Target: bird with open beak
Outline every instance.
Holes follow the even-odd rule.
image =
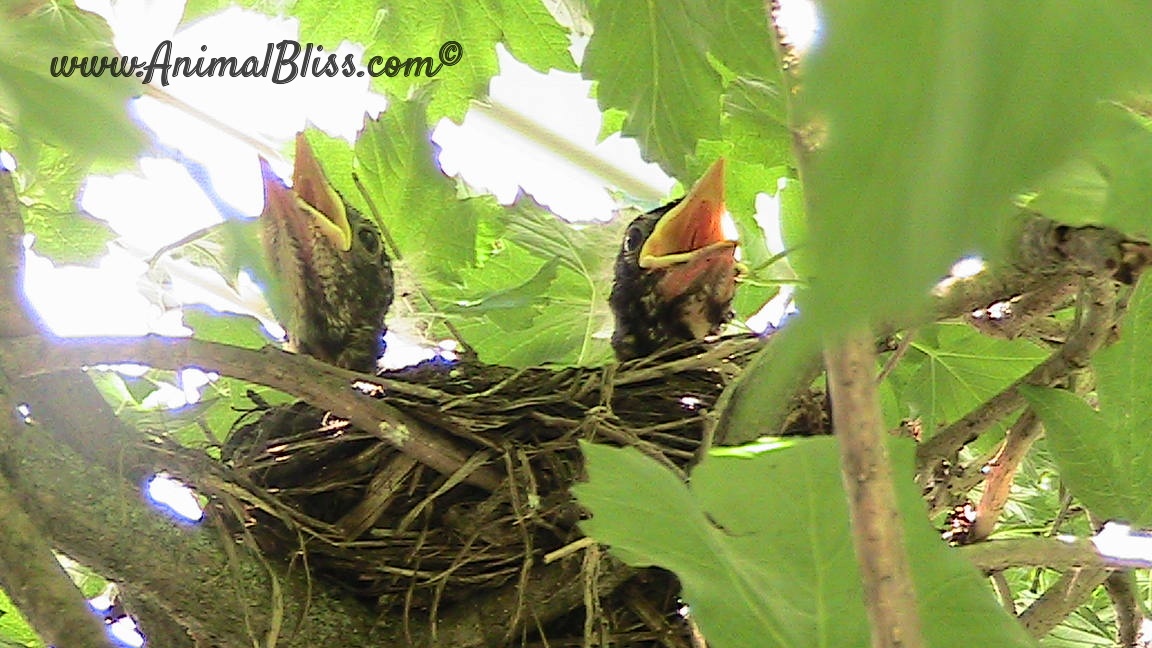
[[[615,264],[615,279],[609,299],[616,323],[611,342],[618,359],[623,360],[644,356],[676,343],[716,334],[733,316],[731,305],[738,276],[743,272],[743,266],[734,258],[739,243],[727,239],[722,230],[722,219],[725,212],[724,163],[723,159],[715,162],[684,198],[635,218],[628,228]]]
[[[294,167],[291,188],[278,178],[265,160],[261,159],[265,196],[261,230],[263,248],[280,292],[278,301],[285,313],[279,313],[288,334],[290,350],[307,354],[334,365],[362,372],[374,372],[383,343],[384,317],[394,298],[393,272],[378,226],[346,203],[329,182],[303,133],[296,137]]]

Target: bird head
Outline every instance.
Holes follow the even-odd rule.
[[[346,203],[328,181],[306,138],[301,133],[296,139],[292,187],[288,187],[261,158],[266,203],[261,218],[261,237],[267,259],[281,289],[280,301],[287,313],[281,313],[289,338],[290,349],[348,369],[372,373],[382,346],[384,317],[393,299],[393,272],[378,226]]]
[[[727,239],[722,230],[722,217],[725,212],[724,163],[722,159],[715,162],[684,198],[636,218],[629,226],[617,257],[614,282],[609,301],[617,321],[611,342],[619,360],[647,355],[676,342],[695,339],[716,333],[732,316],[731,306],[737,278],[743,267],[734,259],[738,243]]]

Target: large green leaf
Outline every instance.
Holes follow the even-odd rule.
[[[492,221],[499,226],[490,247],[476,267],[461,271],[462,283],[442,288],[445,301],[459,305],[449,310],[461,332],[484,359],[512,366],[529,366],[547,363],[591,365],[608,361],[613,356],[608,341],[611,319],[607,301],[612,266],[621,224],[573,226],[548,213],[531,200],[523,199]]]
[[[27,14],[21,13],[21,4],[0,8],[0,48],[5,54],[0,60],[0,122],[12,125],[20,138],[56,144],[86,160],[110,160],[122,163],[131,160],[144,142],[141,131],[134,126],[127,113],[127,100],[141,89],[134,77],[113,76],[108,73],[98,76],[83,76],[78,72],[62,77],[53,74],[53,58],[116,57],[107,23],[96,15],[77,9],[70,1],[41,3]]]
[[[778,73],[763,3],[732,0],[709,2],[702,0],[673,0],[658,3],[645,0],[599,2],[593,10],[594,33],[586,52],[582,71],[585,76],[598,82],[597,97],[602,109],[619,109],[628,113],[621,132],[638,140],[647,159],[659,162],[675,176],[687,177],[688,157],[695,154],[698,140],[720,140],[725,83],[738,80],[778,89]],[[745,105],[746,88],[736,88],[730,98],[737,106]],[[762,115],[770,102],[758,101]],[[735,108],[733,114],[742,113],[738,120],[750,115]],[[759,160],[769,166],[780,162]],[[766,110],[770,114],[779,114],[779,110]]]
[[[443,174],[437,166],[425,121],[423,104],[416,101],[394,101],[379,119],[368,121],[355,146],[355,165],[371,200],[379,211],[379,215],[408,265],[416,270],[419,276],[444,281],[458,281],[461,269],[476,263],[477,224],[481,215],[497,209],[491,200],[479,199],[463,200],[457,199],[455,182]],[[355,195],[359,192],[343,191],[345,195]],[[340,173],[327,172],[340,179]],[[342,182],[350,182],[350,178],[342,178]]]
[[[569,32],[558,23],[541,0],[482,0],[471,2],[400,0],[354,0],[336,3],[324,0],[241,0],[240,4],[271,13],[283,13],[287,10],[300,21],[301,41],[319,44],[330,50],[347,40],[365,45],[364,66],[375,56],[381,60],[359,73],[375,73],[374,86],[394,96],[407,97],[418,88],[428,96],[426,121],[432,125],[445,116],[460,122],[474,99],[486,97],[489,80],[499,72],[495,45],[502,42],[516,58],[542,72],[551,69],[574,71],[576,67],[569,50]],[[400,69],[393,75],[382,74],[388,57],[396,57],[401,63],[413,58],[428,58],[431,67]],[[191,0],[185,14],[186,19],[223,8],[230,3],[219,0]]]
[[[901,418],[919,417],[929,436],[940,426],[953,422],[1021,377],[1047,356],[1047,351],[1025,339],[1009,340],[983,335],[971,326],[958,323],[942,323],[927,327],[918,333],[902,363],[891,377],[899,400],[907,409],[899,414]]]
[[[811,309],[818,322],[834,328],[867,319],[904,313],[926,303],[928,290],[957,258],[973,252],[994,254],[1001,220],[1013,210],[1011,198],[1059,164],[1092,129],[1098,101],[1124,96],[1152,77],[1152,7],[1144,3],[1008,3],[986,0],[966,3],[881,3],[828,2],[822,5],[821,40],[803,63],[804,79],[796,99],[795,126],[808,153],[804,181],[818,266]]]
[[[87,165],[64,149],[25,140],[0,127],[0,147],[13,151],[17,160],[16,178],[18,195],[24,207],[23,214],[26,232],[35,235],[34,250],[58,263],[92,263],[105,253],[107,243],[114,238],[114,233],[106,224],[81,212],[77,205],[77,196],[87,171]]]
[[[1097,378],[1098,412],[1069,391],[1033,387],[1022,388],[1022,392],[1045,423],[1050,449],[1060,469],[1062,478],[1072,492],[1097,516],[1104,519],[1118,519],[1142,526],[1152,526],[1152,503],[1146,495],[1152,487],[1152,447],[1148,442],[1152,429],[1152,398],[1148,395],[1152,380],[1152,323],[1152,281],[1141,281],[1132,297],[1122,326],[1120,340],[1097,354],[1092,363]]]
[[[1152,119],[1114,104],[1102,106],[1099,123],[1084,152],[1070,160],[1043,179],[1035,196],[1026,203],[1028,207],[1049,217],[1071,224],[1107,224],[1139,236],[1145,237],[1152,232],[1152,185],[1146,181],[1152,174]]]
[[[658,565],[675,571],[682,584],[684,597],[712,647],[720,648],[749,646],[803,648],[869,645],[870,639],[840,474],[837,444],[834,438],[817,438],[711,454],[693,473],[690,489],[668,470],[635,450],[584,444],[589,481],[574,488],[578,498],[594,515],[580,526],[594,539],[609,545],[614,555],[635,566]],[[927,643],[934,648],[971,646],[971,635],[956,630],[980,618],[980,633],[988,645],[1025,647],[1036,645],[996,601],[984,578],[942,541],[926,521],[923,506],[911,477],[914,447],[909,441],[894,441],[891,454],[899,469],[898,493]]]

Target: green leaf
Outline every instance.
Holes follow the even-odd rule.
[[[458,200],[456,194],[455,182],[441,172],[434,160],[434,154],[424,119],[424,107],[422,103],[393,101],[386,113],[367,123],[355,146],[355,163],[369,197],[377,208],[384,225],[403,254],[405,263],[416,271],[419,277],[448,282],[459,281],[461,269],[476,264],[477,225],[480,215],[495,209],[495,203],[489,199]],[[327,171],[330,177],[339,178],[340,174]]]
[[[683,595],[711,646],[722,648],[754,645],[766,647],[821,647],[869,645],[870,639],[839,470],[838,450],[834,438],[817,438],[768,445],[763,449],[713,453],[694,471],[690,489],[661,466],[632,448],[620,449],[584,444],[589,481],[574,488],[579,500],[594,516],[580,525],[593,538],[609,545],[614,554],[632,565],[658,565],[675,571],[683,586]],[[898,488],[909,553],[928,645],[939,648],[971,646],[971,636],[955,631],[973,619],[981,619],[981,636],[994,637],[997,646],[1036,646],[1023,630],[997,603],[984,578],[929,526],[912,475],[914,445],[899,440],[892,445],[892,456],[902,476]],[[749,507],[747,493],[766,494]]]
[[[1069,161],[1047,176],[1039,187],[1037,196],[1026,203],[1028,207],[1051,218],[1075,225],[1090,224],[1106,224],[1139,236],[1146,236],[1152,232],[1152,186],[1146,181],[1152,174],[1152,120],[1113,104],[1102,106],[1098,125],[1084,153]]]
[[[194,337],[207,341],[218,342],[251,349],[260,349],[273,341],[266,335],[260,322],[252,316],[220,312],[205,306],[186,306],[183,310],[183,323],[194,331]]]
[[[594,33],[588,45],[583,62],[583,75],[597,81],[597,96],[601,109],[617,108],[629,113],[621,132],[638,140],[647,160],[659,162],[677,176],[686,176],[686,157],[695,151],[697,139],[718,139],[720,135],[720,97],[722,89],[720,76],[706,60],[707,40],[698,26],[705,20],[696,1],[676,0],[656,4],[643,0],[627,0],[618,2],[600,2],[593,9]]]
[[[813,245],[818,264],[811,310],[820,325],[837,328],[925,307],[929,289],[958,257],[975,252],[990,256],[999,251],[1000,224],[1013,210],[1011,198],[1061,163],[1092,129],[1098,102],[1124,95],[1152,78],[1147,44],[1152,36],[1152,7],[1134,1],[1106,5],[1067,3],[1007,3],[987,0],[962,4],[829,3],[822,6],[821,42],[804,60],[804,81],[795,99],[797,128],[811,152],[804,175]]]
[[[1152,429],[1152,400],[1147,393],[1152,381],[1152,321],[1152,283],[1146,280],[1139,283],[1129,302],[1119,341],[1096,354],[1092,364],[1097,378],[1098,412],[1069,391],[1022,387],[1022,393],[1044,422],[1051,451],[1060,469],[1062,478],[1074,495],[1099,518],[1123,520],[1137,526],[1152,527],[1152,503],[1145,495],[1152,486],[1152,449],[1147,442]]]
[[[375,85],[392,95],[405,97],[417,88],[426,88],[430,99],[427,105],[427,123],[433,124],[445,115],[459,122],[467,111],[472,100],[486,96],[489,81],[498,71],[495,43],[503,42],[516,58],[540,71],[551,69],[576,70],[568,48],[569,42],[566,30],[556,22],[540,0],[484,0],[463,3],[441,2],[422,2],[418,0],[385,0],[382,5],[372,42],[365,41],[367,48],[365,56],[398,57],[403,60],[413,57],[429,57],[435,65],[451,59],[443,56],[445,43],[454,42],[460,44],[462,55],[453,66],[446,65],[434,76],[381,76],[374,79]],[[330,14],[339,6],[318,0],[308,3],[324,7]],[[366,23],[363,11],[349,13],[352,19]],[[306,38],[310,32],[310,24],[304,21],[301,31]]]
[[[88,166],[67,150],[19,138],[13,133],[0,130],[0,146],[12,151],[17,160],[16,179],[17,191],[24,208],[23,213],[26,231],[35,236],[34,250],[57,263],[92,264],[105,254],[107,243],[116,236],[105,223],[79,211],[77,202],[80,186],[86,177]]]
[[[592,11],[595,30],[586,50],[582,73],[597,82],[597,97],[602,110],[617,109],[628,113],[621,132],[638,140],[646,159],[658,162],[677,177],[688,177],[688,157],[695,153],[698,140],[721,140],[721,113],[725,83],[738,80],[733,101],[741,105],[741,93],[753,87],[780,87],[779,74],[763,4],[738,0],[674,0],[656,3],[643,0],[598,3]],[[772,101],[769,113],[780,117],[782,102]],[[765,113],[764,95],[757,96],[759,115]],[[755,161],[770,167],[780,162],[759,157]]]
[[[546,303],[549,289],[556,280],[558,269],[558,261],[554,259],[543,264],[531,278],[510,288],[487,292],[473,300],[458,300],[454,307],[446,307],[445,311],[474,316],[487,316],[494,319],[503,313],[520,311]],[[513,322],[498,325],[507,330],[518,328],[529,328],[535,317],[529,316],[522,327]]]
[[[4,591],[0,589],[0,645],[16,648],[42,648],[46,645],[37,635],[23,616],[6,595]]]
[[[1127,461],[1127,457],[1115,457],[1118,431],[1109,427],[1101,414],[1093,410],[1081,399],[1068,391],[1030,386],[1020,386],[1020,391],[1044,423],[1048,438],[1048,444],[1059,466],[1062,480],[1075,495],[1094,513],[1104,519],[1124,519],[1140,525],[1132,511],[1146,516],[1149,512],[1147,498],[1131,490],[1130,473],[1115,474],[1114,470],[1119,459]],[[1152,518],[1145,517],[1145,525]]]
[[[903,417],[919,417],[929,437],[941,426],[953,422],[1021,377],[1048,355],[1040,346],[1024,339],[1008,340],[986,336],[970,326],[959,323],[939,323],[922,330],[892,377],[897,396],[908,410],[901,413]]]
[[[143,146],[144,138],[128,116],[127,100],[141,90],[136,79],[105,75],[84,77],[77,73],[67,77],[52,75],[50,65],[55,57],[116,57],[107,24],[99,16],[78,9],[69,2],[44,3],[26,15],[18,15],[16,6],[0,10],[0,50],[7,53],[0,61],[0,122],[10,124],[22,139],[47,142],[71,151],[84,160],[107,160],[126,164]]]
[[[437,300],[465,306],[452,309],[456,326],[484,360],[512,366],[530,366],[548,363],[590,365],[611,361],[612,354],[608,340],[612,317],[607,304],[613,258],[622,224],[577,226],[564,222],[529,199],[522,199],[512,208],[505,211],[500,219],[493,219],[491,249],[484,252],[477,267],[461,270],[462,282],[437,294]]]

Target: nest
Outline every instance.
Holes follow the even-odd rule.
[[[453,475],[437,473],[379,438],[304,403],[256,411],[238,421],[222,452],[242,495],[225,507],[263,551],[306,562],[310,570],[387,610],[402,610],[407,624],[444,618],[445,610],[486,593],[516,590],[519,610],[489,623],[510,629],[506,645],[533,645],[531,636],[552,646],[581,645],[593,625],[621,645],[687,645],[688,625],[677,611],[677,585],[671,575],[651,570],[630,576],[625,585],[583,588],[607,596],[602,606],[582,595],[544,605],[526,587],[545,562],[562,565],[569,582],[594,581],[596,571],[577,526],[582,513],[567,490],[582,474],[579,440],[632,446],[683,475],[702,447],[715,401],[762,342],[747,337],[683,346],[667,354],[598,369],[510,369],[467,360],[450,366],[428,364],[378,377],[378,396],[428,426],[448,432],[471,450],[471,459]],[[510,477],[492,492],[467,484],[465,474],[483,463]]]

